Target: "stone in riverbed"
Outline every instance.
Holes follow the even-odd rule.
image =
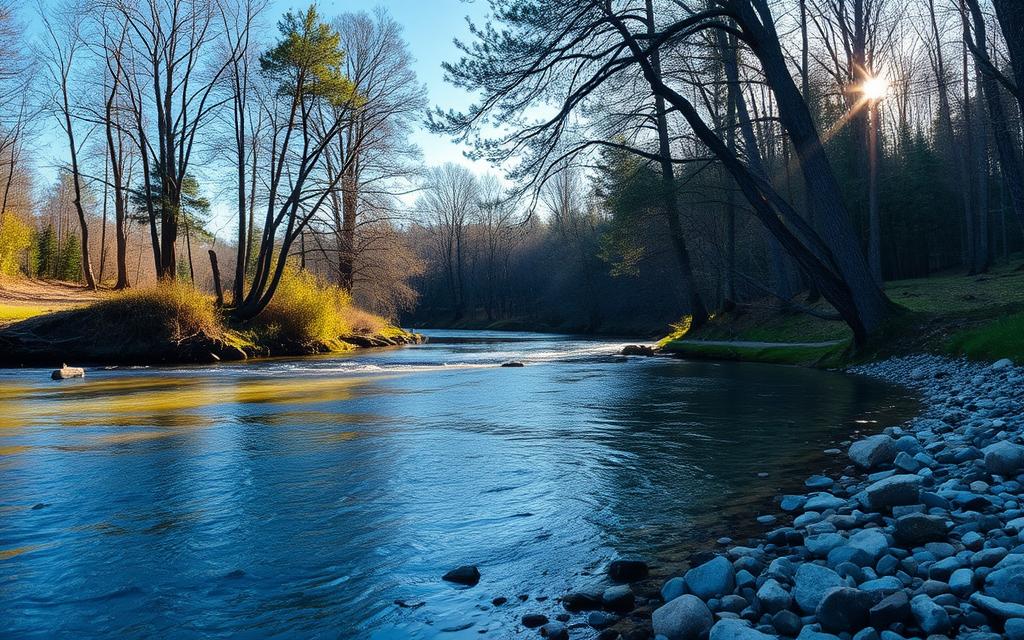
[[[715,624],[711,629],[709,640],[775,640],[776,637],[761,632],[748,626],[746,622],[736,619],[722,619]]]
[[[937,516],[932,516],[919,513],[914,513],[900,517],[896,520],[895,533],[897,540],[906,545],[917,546],[929,542],[944,541],[948,532],[948,527],[944,518]]]
[[[569,636],[567,627],[561,622],[550,622],[542,626],[540,630],[540,635],[549,640],[568,640]]]
[[[784,609],[788,609],[792,601],[792,596],[778,581],[773,578],[769,578],[758,590],[756,594],[757,599],[760,603],[762,610],[768,613],[775,613]]]
[[[602,611],[592,611],[587,618],[587,622],[593,629],[604,629],[615,624],[619,620],[619,616]]]
[[[521,617],[521,622],[525,628],[536,628],[548,623],[548,618],[542,614],[527,614]]]
[[[845,586],[845,581],[834,571],[826,567],[810,563],[804,563],[799,566],[796,573],[794,592],[794,596],[798,605],[803,612],[810,614],[814,612],[827,591],[833,588]]]
[[[655,610],[652,615],[652,621],[654,634],[663,636],[669,640],[697,640],[705,636],[711,628],[714,621],[710,610],[702,600],[693,595],[685,594],[676,598]]]
[[[921,594],[914,597],[910,603],[912,613],[919,627],[927,634],[940,634],[949,630],[951,625],[949,615],[944,608],[933,601],[928,595]]]
[[[1007,476],[1016,474],[1024,464],[1024,447],[1005,441],[999,441],[982,449],[984,456],[985,465],[989,473]]]
[[[619,585],[608,588],[602,593],[602,604],[606,609],[617,612],[625,612],[631,610],[635,604],[635,597],[633,592],[629,585]]]
[[[684,577],[688,591],[704,600],[731,593],[735,586],[735,571],[733,565],[722,555],[717,557],[686,572]]]
[[[870,608],[874,605],[875,599],[871,593],[848,587],[840,587],[831,589],[824,594],[816,609],[815,615],[824,630],[835,633],[850,632],[855,632],[868,625]]]
[[[664,602],[668,602],[686,593],[686,588],[685,579],[682,577],[674,577],[666,581],[661,590],[661,595]]]
[[[84,378],[85,372],[83,368],[77,367],[70,367],[65,364],[63,364],[61,368],[53,371],[50,377],[54,380],[62,380],[74,378]]]
[[[922,478],[916,475],[900,474],[879,480],[868,486],[865,491],[868,503],[872,508],[881,510],[895,506],[915,504],[918,500]]]
[[[894,460],[897,452],[895,441],[889,435],[880,434],[863,439],[853,443],[850,447],[848,453],[851,460],[858,466],[864,469],[873,469],[883,464],[890,463]]]
[[[806,502],[807,498],[801,495],[784,495],[780,502],[780,507],[783,511],[790,512],[794,512],[800,510]]]
[[[871,625],[879,629],[884,629],[895,623],[901,623],[911,616],[911,608],[908,596],[905,591],[900,590],[886,597],[868,611]]]
[[[567,611],[572,612],[588,611],[601,609],[602,605],[602,593],[591,591],[580,591],[567,594],[561,598],[563,606]]]
[[[479,581],[481,576],[479,571],[476,566],[466,565],[457,568],[448,572],[442,576],[443,580],[469,586],[476,585]]]
[[[610,579],[616,582],[631,582],[645,578],[648,574],[648,566],[645,562],[637,560],[615,560],[609,566],[608,571],[608,575]]]
[[[970,603],[983,610],[1002,619],[1019,618],[1024,619],[1024,605],[1004,602],[996,598],[978,593],[973,593],[969,599]]]
[[[1007,564],[991,572],[985,577],[984,588],[984,593],[1004,602],[1024,604],[1024,564]]]

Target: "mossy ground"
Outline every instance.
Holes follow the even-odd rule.
[[[1015,262],[995,267],[985,274],[974,275],[952,272],[922,279],[893,281],[886,284],[886,293],[901,309],[887,329],[870,343],[855,351],[851,348],[852,334],[843,323],[789,310],[781,310],[767,302],[742,307],[727,313],[716,314],[706,326],[692,332],[681,326],[663,340],[661,346],[667,351],[694,357],[721,358],[830,367],[910,353],[929,352],[981,360],[993,360],[1005,357],[1024,364],[1024,270]],[[783,343],[842,342],[814,347],[787,345],[754,348],[739,346],[703,345],[696,341],[722,341]],[[811,305],[821,312],[830,310],[823,301]]]

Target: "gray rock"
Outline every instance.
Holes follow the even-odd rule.
[[[863,550],[869,554],[873,563],[887,553],[889,548],[889,542],[884,533],[877,529],[864,529],[851,536],[847,546]]]
[[[1007,476],[1016,474],[1024,464],[1024,447],[1005,441],[999,441],[982,449],[986,468],[990,473]]]
[[[942,606],[938,605],[928,596],[921,593],[910,600],[911,611],[919,627],[927,634],[939,634],[944,633],[950,629],[951,623],[949,615]]]
[[[1005,558],[996,568],[985,577],[984,586],[984,593],[1004,602],[1024,604],[1024,564],[1001,564],[1007,560]]]
[[[885,509],[894,506],[913,504],[917,502],[920,490],[921,476],[906,474],[892,476],[879,480],[868,486],[865,491],[868,503],[874,509]]]
[[[568,640],[569,636],[567,627],[561,622],[554,621],[543,625],[540,630],[540,635],[549,640]]]
[[[661,590],[662,599],[666,602],[668,602],[684,594],[686,591],[685,581],[683,577],[674,577],[665,582]]]
[[[686,572],[684,577],[688,591],[704,600],[731,593],[735,586],[735,571],[733,565],[723,556],[719,556]]]
[[[825,533],[820,535],[809,536],[805,539],[804,544],[808,550],[813,556],[821,558],[827,557],[830,551],[846,543],[846,539],[843,535],[836,533]]]
[[[871,593],[848,587],[837,587],[826,592],[816,608],[815,615],[824,630],[835,633],[850,632],[855,632],[866,626],[869,620],[869,611],[876,601]]]
[[[857,441],[850,446],[848,453],[849,457],[857,466],[869,470],[893,461],[897,452],[895,441],[888,435],[880,434]]]
[[[481,576],[479,571],[476,566],[469,565],[465,565],[452,570],[442,576],[443,580],[465,585],[470,586],[476,585],[479,581]]]
[[[625,612],[630,610],[634,607],[635,601],[635,597],[633,592],[629,585],[618,585],[609,588],[604,591],[602,595],[602,604],[606,609],[617,612]]]
[[[813,613],[828,590],[837,587],[846,586],[844,581],[833,569],[810,563],[804,563],[797,568],[794,590],[794,597],[801,610],[808,614]]]
[[[1024,640],[1024,619],[1020,618],[1013,618],[1007,620],[1005,624],[1004,631],[1008,640]]]
[[[756,630],[747,625],[747,623],[737,619],[722,619],[715,624],[711,629],[709,640],[774,640],[776,636],[769,635]]]
[[[821,492],[810,496],[803,507],[805,511],[824,511],[830,509],[837,509],[845,505],[846,501],[831,494],[826,492]]]
[[[770,577],[760,588],[756,593],[757,599],[760,603],[762,610],[768,613],[775,613],[784,609],[788,609],[792,602],[792,595],[776,580]]]
[[[871,624],[876,628],[884,629],[895,623],[900,623],[908,619],[911,615],[911,606],[906,592],[901,590],[886,597],[868,611]]]
[[[602,611],[593,611],[588,615],[587,622],[592,628],[600,630],[613,625],[619,620],[619,616]]]
[[[895,535],[899,542],[912,546],[917,546],[929,542],[941,541],[945,539],[949,529],[943,517],[914,513],[900,517],[896,520]]]
[[[694,595],[685,594],[676,598],[655,610],[652,615],[652,621],[654,634],[663,636],[669,640],[698,640],[708,633],[714,622],[711,612],[705,603]]]
[[[973,593],[969,599],[971,603],[980,609],[998,617],[1005,619],[1010,618],[1024,618],[1024,605],[1013,603],[1007,603],[990,596],[986,596],[980,593]]]

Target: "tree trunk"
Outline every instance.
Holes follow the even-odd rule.
[[[876,282],[883,283],[881,249],[881,226],[878,197],[878,175],[880,156],[879,140],[880,128],[880,111],[878,99],[870,99],[869,104],[868,143],[869,185],[868,203],[869,213],[869,265]]]
[[[680,283],[687,301],[691,318],[690,329],[696,329],[707,323],[708,311],[700,295],[692,270],[689,254],[681,224],[671,151],[664,98],[655,93],[655,112],[659,143],[659,152],[662,183],[662,192],[661,196],[671,241],[680,270]],[[646,14],[648,25],[648,33],[653,34],[655,29],[652,0],[646,0]],[[651,56],[651,65],[655,74],[661,75],[659,51],[655,50]]]
[[[871,274],[842,198],[836,179],[809,111],[790,75],[774,26],[769,19],[760,25],[748,0],[738,0],[739,14],[743,21],[743,29],[749,36],[752,49],[760,61],[766,80],[776,96],[780,121],[792,140],[799,160],[810,202],[810,206],[819,217],[820,228],[833,256],[842,279],[849,288],[863,329],[869,334],[880,330],[892,314],[893,306]],[[759,4],[764,4],[763,12],[768,13],[767,5],[758,0]]]

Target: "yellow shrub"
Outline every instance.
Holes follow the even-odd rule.
[[[223,334],[223,326],[211,298],[186,283],[170,282],[147,288],[126,290],[89,307],[112,331],[122,331],[129,334],[150,332],[162,334],[170,339],[179,341],[200,333],[216,338]]]
[[[32,228],[11,214],[4,216],[0,228],[0,275],[12,276],[19,272],[25,254],[30,248],[32,244]]]
[[[285,271],[269,305],[255,320],[255,325],[278,340],[306,345],[333,345],[341,336],[351,333],[354,328],[350,321],[352,303],[350,295],[339,287],[322,282],[311,273],[289,267]]]

